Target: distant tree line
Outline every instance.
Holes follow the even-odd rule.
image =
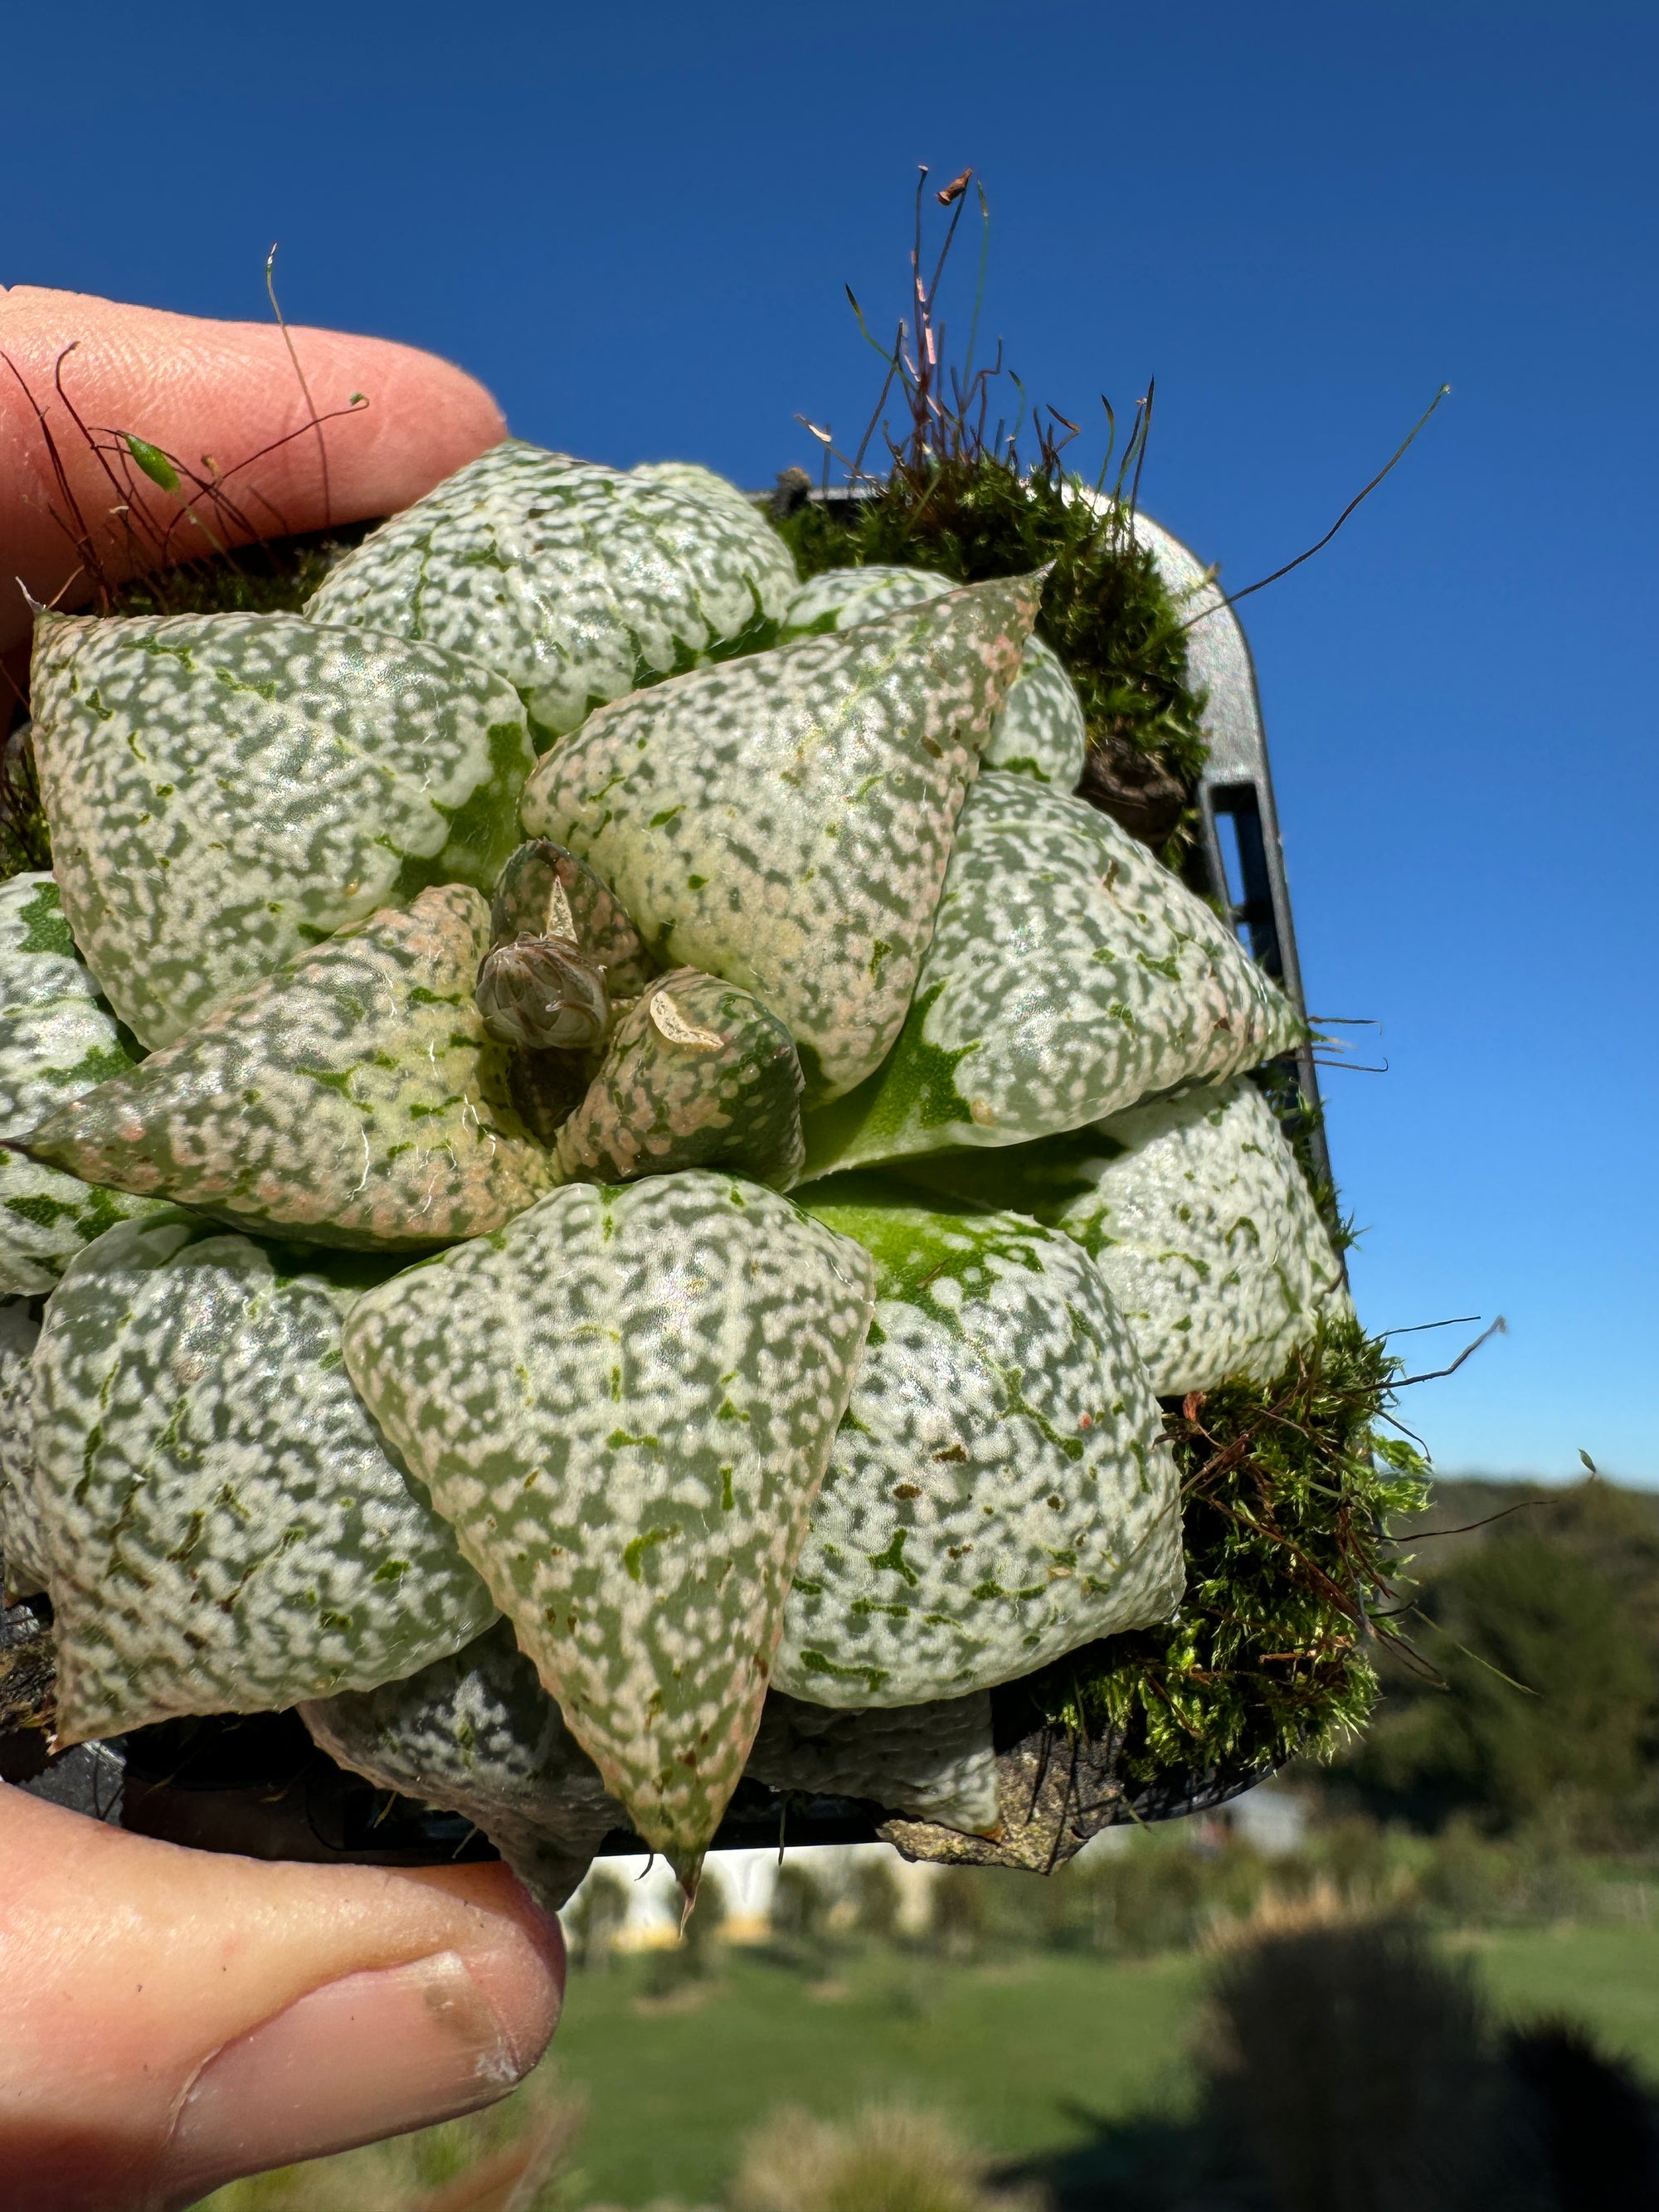
[[[1637,1845],[1659,1841],[1659,1496],[1594,1480],[1555,1491],[1486,1480],[1440,1484],[1431,1508],[1404,1534],[1401,1550],[1413,1555],[1406,1611],[1394,1625],[1413,1646],[1413,1656],[1383,1655],[1384,1696],[1364,1741],[1339,1765],[1332,1779],[1377,1817],[1434,1831],[1458,1815],[1504,1835],[1548,1824],[1570,1830],[1586,1844]]]

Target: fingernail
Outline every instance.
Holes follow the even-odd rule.
[[[447,1951],[402,1967],[354,1973],[314,1991],[218,2051],[205,2063],[182,2101],[164,2163],[167,2202],[188,2203],[228,2178],[325,2155],[472,2110],[502,2095],[524,2072],[498,2018],[458,1954]]]

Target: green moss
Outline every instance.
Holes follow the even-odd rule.
[[[1165,1418],[1182,1478],[1188,1590],[1176,1623],[1099,1640],[996,1694],[1000,1729],[1045,1726],[1119,1741],[1118,1772],[1128,1784],[1159,1782],[1182,1771],[1280,1765],[1296,1753],[1327,1754],[1362,1726],[1378,1693],[1372,1611],[1389,1593],[1389,1520],[1419,1510],[1426,1496],[1425,1464],[1416,1449],[1382,1425],[1401,1364],[1353,1322],[1334,1322],[1268,1387],[1231,1383],[1192,1397]]]
[[[188,565],[150,571],[112,590],[106,612],[114,616],[158,616],[221,612],[299,612],[341,556],[362,539],[373,525],[368,522],[252,544]]]
[[[48,870],[51,866],[51,840],[41,802],[32,748],[26,736],[18,736],[0,749],[0,881],[26,872]]]

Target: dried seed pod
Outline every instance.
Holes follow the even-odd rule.
[[[569,1179],[613,1182],[718,1164],[784,1190],[798,1179],[804,1158],[799,1106],[804,1079],[793,1044],[785,1026],[748,992],[687,968],[659,980],[617,1024],[604,1066],[581,1103],[560,1131],[556,1150],[562,1172]]]
[[[520,846],[507,862],[495,888],[491,911],[492,939],[499,945],[525,936],[568,938],[605,971],[607,987],[613,997],[629,998],[641,993],[655,969],[639,933],[622,905],[596,874],[575,856],[551,840],[541,839]]]
[[[497,1042],[526,1051],[588,1049],[601,1042],[610,1024],[611,1008],[603,969],[568,937],[520,937],[510,944],[494,945],[479,963],[474,994],[486,1032]]]

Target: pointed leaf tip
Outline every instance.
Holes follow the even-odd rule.
[[[790,1575],[869,1323],[873,1290],[868,1256],[761,1186],[696,1170],[613,1188],[573,1183],[521,1214],[497,1237],[473,1241],[366,1294],[349,1318],[344,1346],[349,1374],[386,1432],[406,1452],[580,1741],[647,1844],[693,1864],[718,1826],[757,1727]]]
[[[408,910],[386,909],[227,1003],[194,1030],[52,1115],[30,1140],[33,1156],[93,1182],[202,1208],[239,1226],[291,1231],[317,1243],[414,1251],[495,1230],[551,1185],[555,1170],[509,1104],[504,1051],[487,1038],[471,994],[477,965],[488,943],[487,908],[476,890],[452,884],[422,891]]]

